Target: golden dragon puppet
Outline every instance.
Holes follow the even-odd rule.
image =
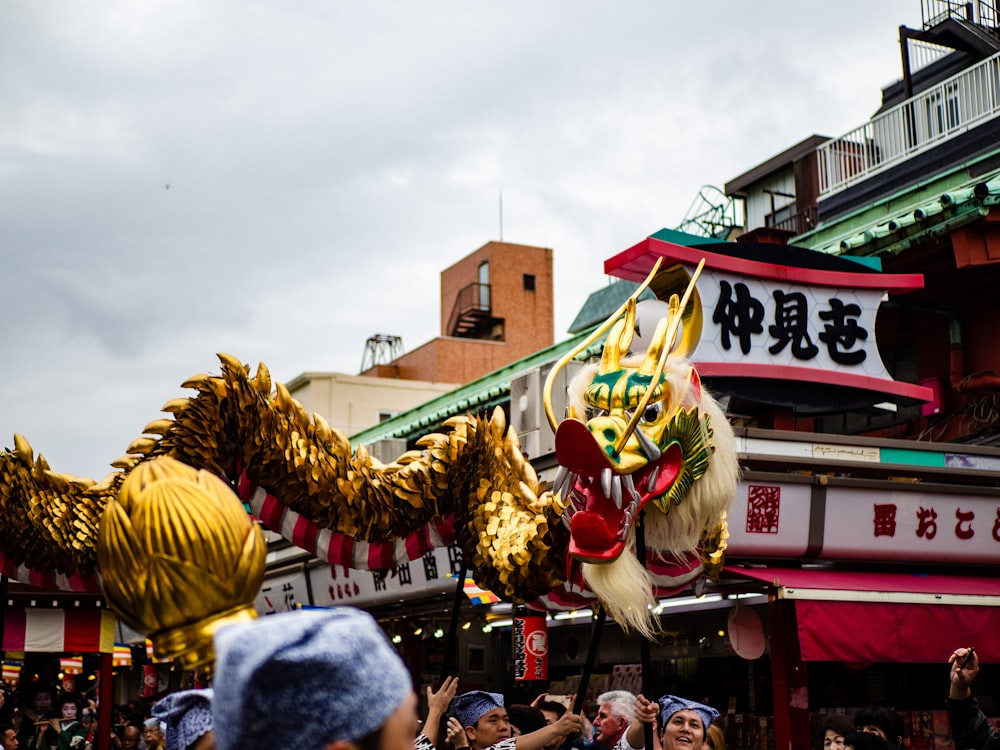
[[[656,267],[636,293],[582,345],[555,365],[545,386],[546,412],[555,430],[560,473],[551,487],[540,481],[499,408],[490,416],[453,416],[443,432],[426,435],[394,462],[384,465],[302,406],[260,365],[255,373],[232,356],[220,355],[221,373],[193,377],[182,385],[198,395],[169,401],[162,410],[172,416],[152,422],[100,482],[54,472],[20,435],[0,457],[0,573],[39,586],[97,590],[99,579],[114,610],[140,632],[150,633],[159,656],[180,657],[201,639],[187,666],[206,663],[204,637],[230,615],[246,616],[264,573],[264,542],[237,502],[235,514],[223,498],[230,485],[265,525],[332,563],[386,571],[441,544],[458,544],[477,583],[509,601],[544,607],[576,607],[597,597],[618,622],[651,637],[657,632],[649,610],[657,596],[683,588],[701,575],[718,575],[726,540],[725,512],[734,495],[738,472],[731,428],[687,359],[700,335],[700,307],[688,305],[697,271],[680,301],[675,293],[646,350],[632,355],[637,298],[656,277]],[[551,386],[557,370],[607,332],[601,363],[587,367],[571,386],[569,414],[559,422],[551,410]],[[645,516],[646,561],[633,555],[636,519]]]

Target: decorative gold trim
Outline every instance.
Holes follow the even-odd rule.
[[[252,604],[237,607],[189,625],[150,634],[155,656],[160,659],[175,659],[183,670],[198,670],[208,679],[214,659],[213,639],[217,630],[226,625],[249,621],[257,618],[257,612]]]

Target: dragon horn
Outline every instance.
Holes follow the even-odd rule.
[[[551,397],[552,388],[556,377],[566,364],[594,342],[600,336],[612,326],[627,308],[630,301],[634,304],[635,300],[647,289],[661,266],[662,258],[658,258],[648,276],[623,305],[583,341],[558,360],[556,364],[550,371],[546,379],[543,390],[543,403],[547,419],[554,433],[557,429],[558,421],[555,417]]]
[[[666,334],[669,323],[670,315],[659,320],[648,349],[638,370],[639,374],[652,377],[656,371],[662,351],[666,342]],[[673,295],[670,302],[676,302],[677,297]],[[671,315],[673,310],[673,306],[671,306]],[[656,381],[651,381],[651,385]]]
[[[620,361],[628,352],[633,338],[635,326],[635,313],[636,307],[635,300],[630,297],[626,303],[625,317],[615,323],[609,334],[603,350],[599,373],[613,372],[620,369]]]
[[[642,416],[657,383],[663,372],[667,358],[671,352],[683,311],[686,307],[705,263],[704,257],[699,263],[690,281],[680,302],[676,303],[676,295],[671,296],[670,305],[669,322],[662,341],[660,353],[650,384],[644,393],[628,424],[619,439],[614,449],[616,454],[620,453],[636,427],[639,420]],[[657,334],[661,327],[657,326]]]

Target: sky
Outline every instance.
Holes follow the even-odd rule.
[[[359,372],[368,336],[399,335],[407,352],[439,335],[439,273],[490,240],[553,247],[557,341],[561,339],[589,293],[607,284],[602,262],[661,228],[679,225],[704,185],[719,186],[812,134],[838,136],[865,122],[880,104],[881,87],[901,77],[897,27],[920,25],[918,0],[841,0],[836,4],[780,0],[687,3],[646,0],[313,1],[205,0],[3,0],[0,13],[0,298],[5,319],[0,338],[0,447],[12,448],[17,432],[57,471],[100,479],[168,400],[194,393],[180,386],[192,374],[219,371],[216,352],[227,352],[285,382],[306,371]]]

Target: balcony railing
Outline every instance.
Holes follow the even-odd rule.
[[[466,336],[475,330],[485,320],[491,317],[490,284],[472,283],[462,288],[459,292],[450,315],[446,333],[451,336]]]
[[[908,43],[909,63],[911,73],[915,73],[920,70],[929,66],[955,52],[953,48],[937,44],[922,41],[918,39],[910,39]]]
[[[865,124],[820,146],[817,153],[820,186],[819,197],[823,199],[975,127],[1000,113],[1000,53],[946,80],[910,99],[882,113]]]
[[[765,217],[765,225],[777,229],[789,231],[797,235],[803,234],[815,228],[818,220],[818,206],[808,206],[792,214],[777,216],[770,214]]]
[[[995,0],[922,0],[921,5],[922,24],[924,29],[928,29],[948,19],[953,18],[966,21],[992,29],[997,27],[997,5]]]

